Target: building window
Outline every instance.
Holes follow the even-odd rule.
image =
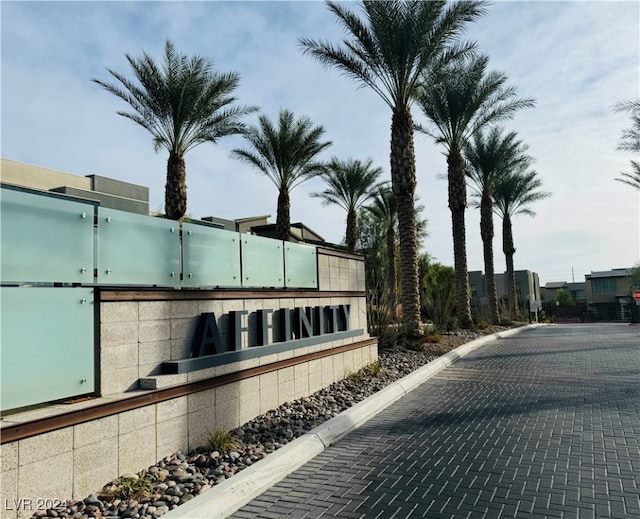
[[[592,279],[593,289],[594,293],[599,294],[616,294],[616,279],[609,279],[603,278],[601,279]]]
[[[569,292],[571,293],[571,294],[574,299],[585,298],[585,295],[583,290],[574,290]]]

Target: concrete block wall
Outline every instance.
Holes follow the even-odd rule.
[[[365,291],[365,265],[363,260],[356,256],[346,255],[336,255],[318,248],[318,264],[319,290],[340,291]]]
[[[207,378],[240,369],[244,369],[335,347],[367,338],[366,302],[363,297],[294,297],[282,299],[269,298],[261,299],[144,301],[117,301],[100,303],[100,360],[101,364],[100,391],[102,396],[110,396],[140,388],[139,380],[160,375],[161,363],[166,360],[176,360],[190,357],[193,337],[200,314],[211,311],[217,316],[223,342],[228,340],[230,333],[227,313],[234,310],[246,310],[250,312],[263,308],[275,309],[327,305],[350,305],[350,329],[364,329],[363,335],[358,338],[338,340],[250,360],[173,377],[162,377],[164,386]]]

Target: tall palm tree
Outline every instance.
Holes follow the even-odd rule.
[[[324,164],[318,160],[318,155],[330,145],[330,141],[321,142],[324,131],[323,126],[314,126],[312,120],[305,116],[296,119],[293,113],[286,109],[280,109],[277,127],[264,115],[259,116],[259,126],[250,128],[245,136],[250,149],[232,149],[232,156],[253,166],[271,180],[278,190],[276,232],[279,240],[290,240],[290,192],[299,184],[323,172],[325,168]]]
[[[413,207],[416,184],[416,171],[411,107],[422,88],[422,74],[429,68],[474,50],[474,44],[456,43],[466,24],[475,20],[485,12],[482,1],[460,0],[455,2],[398,0],[397,1],[360,1],[362,18],[345,6],[332,2],[326,3],[348,34],[339,46],[329,42],[305,38],[299,39],[303,51],[319,60],[322,64],[335,67],[360,83],[370,88],[388,105],[392,112],[390,165],[392,185],[398,204],[398,211],[402,284],[403,321],[409,332],[421,334],[418,264],[415,212]]]
[[[354,159],[342,161],[335,157],[327,165],[326,170],[321,175],[328,186],[324,191],[315,193],[310,196],[322,198],[324,204],[336,204],[347,211],[346,234],[346,244],[349,251],[354,252],[358,241],[358,229],[357,212],[361,205],[371,198],[380,185],[377,180],[382,173],[382,167],[374,168],[372,158],[364,162]]]
[[[525,152],[527,148],[518,140],[515,132],[511,132],[505,135],[499,127],[493,127],[486,136],[482,131],[477,132],[472,141],[465,144],[465,156],[467,160],[467,176],[471,180],[476,200],[474,204],[480,208],[480,227],[483,246],[484,268],[487,293],[487,302],[490,320],[494,325],[499,322],[497,293],[494,266],[493,239],[494,235],[493,212],[493,197],[494,187],[501,177],[510,173],[514,168],[529,159]]]
[[[108,68],[106,69],[118,83],[112,83],[96,79],[92,80],[130,105],[133,112],[118,111],[118,114],[128,118],[152,133],[156,151],[163,147],[169,152],[165,193],[165,213],[168,218],[181,220],[185,214],[187,207],[186,169],[184,156],[190,149],[204,142],[216,143],[220,137],[243,133],[246,129],[240,117],[255,111],[256,107],[246,107],[235,105],[236,98],[231,95],[239,84],[239,76],[236,72],[220,73],[213,70],[213,60],[198,56],[189,57],[176,51],[172,42],[167,39],[162,63],[158,63],[144,51],[139,58],[125,55],[136,80],[130,80],[123,75]]]
[[[470,328],[472,323],[467,265],[465,216],[466,202],[466,189],[465,166],[462,151],[465,144],[485,125],[513,117],[517,110],[533,106],[534,100],[518,98],[516,90],[505,86],[506,76],[500,72],[487,72],[488,56],[473,57],[457,60],[446,67],[429,71],[425,78],[427,86],[419,100],[420,107],[429,121],[429,126],[417,128],[432,137],[447,149],[448,177],[448,202],[451,213],[456,279],[456,311],[459,323],[464,328]]]
[[[387,300],[394,316],[396,316],[398,279],[397,270],[397,259],[398,241],[397,237],[398,221],[398,203],[392,190],[386,182],[380,186],[374,194],[370,205],[363,207],[380,224],[384,231],[386,248],[386,261],[388,265],[387,280]],[[427,228],[428,220],[420,218],[420,213],[424,209],[424,205],[415,205],[415,214],[417,238],[419,245],[428,234]]]
[[[388,266],[388,293],[389,307],[391,308],[393,316],[395,317],[397,304],[397,278],[396,265],[397,259],[396,255],[397,239],[397,215],[398,215],[396,198],[391,188],[387,185],[382,185],[373,196],[371,204],[365,207],[382,225],[385,231],[386,251]]]
[[[619,112],[630,112],[632,119],[632,127],[623,131],[622,135],[622,139],[617,149],[623,151],[640,152],[640,99],[619,103],[614,107],[614,111]],[[640,190],[640,162],[631,160],[632,169],[631,173],[621,173],[621,178],[614,179]]]
[[[494,187],[494,198],[495,210],[502,219],[503,249],[505,256],[507,271],[507,291],[510,316],[515,317],[517,310],[515,275],[513,257],[516,251],[514,244],[512,228],[512,217],[519,214],[535,216],[534,212],[527,206],[532,203],[549,197],[550,193],[539,190],[543,183],[535,171],[527,170],[531,162],[527,161],[507,175],[501,177]]]

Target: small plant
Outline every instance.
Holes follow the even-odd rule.
[[[382,375],[384,371],[384,369],[380,363],[379,361],[374,361],[374,362],[370,364],[365,368],[369,374],[373,377],[378,377]]]
[[[239,448],[239,443],[235,440],[232,437],[228,431],[219,428],[207,435],[206,447],[209,452],[217,451],[221,454],[226,454]]]
[[[442,339],[442,337],[439,333],[435,332],[432,332],[425,336],[425,342],[428,343],[435,344],[439,343]]]
[[[485,330],[489,327],[489,323],[485,318],[479,317],[474,321],[473,328],[476,330]]]
[[[346,379],[353,383],[360,383],[364,381],[369,378],[375,378],[380,376],[384,373],[384,369],[379,361],[375,361],[356,372],[349,372],[346,377]]]
[[[360,370],[356,372],[349,372],[346,377],[349,381],[356,384],[360,383],[365,380],[366,375],[363,370]]]
[[[153,493],[154,483],[150,476],[145,472],[139,477],[121,477],[114,481],[107,493],[109,497],[115,499],[138,500],[148,497]]]

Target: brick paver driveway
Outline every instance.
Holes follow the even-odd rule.
[[[640,329],[630,325],[560,325],[534,329],[484,346],[443,371],[231,516],[235,518],[395,518],[418,517],[441,518],[498,518],[587,517],[640,518]]]

